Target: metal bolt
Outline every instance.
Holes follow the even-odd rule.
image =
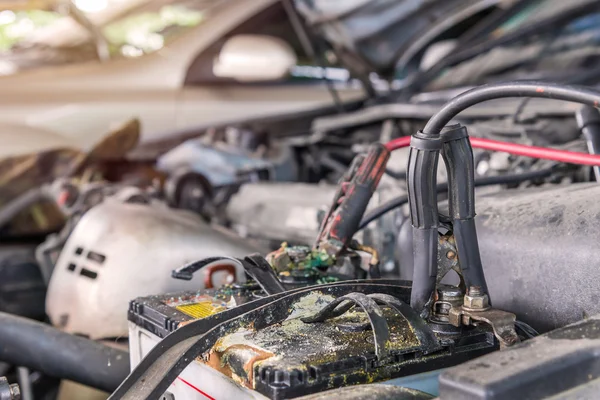
[[[467,294],[464,297],[463,305],[465,309],[474,310],[485,310],[489,308],[489,299],[487,295],[483,291],[481,287],[476,286],[472,286],[468,288]]]
[[[459,287],[452,286],[448,285],[438,285],[437,290],[438,296],[438,300],[446,301],[451,302],[457,300],[462,301],[463,293]]]
[[[463,294],[460,288],[448,285],[438,285],[437,290],[437,296],[433,308],[434,314],[431,319],[438,323],[447,323],[450,310],[455,307],[462,305],[463,299]]]
[[[21,400],[21,393],[18,384],[9,384],[6,377],[0,377],[0,399],[11,400]]]
[[[484,294],[482,288],[479,286],[470,286],[467,290],[467,295],[472,296],[480,296]]]
[[[18,384],[11,384],[10,387],[11,394],[12,396],[12,400],[19,400],[21,399],[21,395],[20,388]]]
[[[454,259],[456,257],[456,253],[453,251],[449,251],[446,253],[446,257],[449,259]]]

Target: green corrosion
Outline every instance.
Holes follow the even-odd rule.
[[[323,250],[319,250],[304,246],[288,246],[288,244],[284,242],[273,259],[272,260],[272,267],[279,271],[326,269],[332,266],[336,263],[336,258]],[[300,254],[302,256],[296,256]]]
[[[322,366],[355,357],[372,356],[375,349],[372,329],[356,331],[342,328],[344,326],[369,323],[366,314],[358,309],[353,309],[338,317],[314,324],[301,322],[303,316],[314,315],[334,298],[316,290],[297,301],[289,310],[290,316],[284,321],[256,331],[251,326],[241,327],[220,339],[216,349],[223,352],[241,345],[250,347],[274,355],[256,362],[254,366],[270,367],[275,370],[298,370],[307,372],[309,366]],[[392,353],[413,351],[421,345],[412,328],[401,315],[390,309],[383,309],[383,315],[389,323],[390,340],[384,346]],[[362,368],[357,368],[338,373],[328,378],[328,384],[336,387],[364,383],[370,383],[388,379],[396,371],[411,360],[393,363],[389,366],[368,371]],[[233,360],[228,356],[228,363]],[[253,382],[245,382],[247,386]]]
[[[283,278],[291,276],[297,278],[306,278],[320,284],[338,282],[337,278],[324,275],[325,271],[336,264],[336,260],[335,256],[329,254],[324,250],[320,250],[305,246],[290,246],[284,242],[278,250],[268,255],[267,259],[273,269],[279,276]]]

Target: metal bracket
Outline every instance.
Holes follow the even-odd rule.
[[[476,322],[482,322],[491,326],[496,337],[499,340],[501,347],[508,347],[520,342],[520,340],[514,328],[516,319],[514,314],[504,311],[491,308],[479,310],[469,309],[463,306],[450,308],[448,320],[450,324],[458,327],[462,325],[472,325]]]

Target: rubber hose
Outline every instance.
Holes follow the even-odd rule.
[[[68,334],[46,324],[5,313],[0,312],[0,360],[14,365],[28,368],[56,378],[69,380],[110,393],[114,391],[129,374],[130,369],[128,352],[106,346],[100,343],[81,337]]]

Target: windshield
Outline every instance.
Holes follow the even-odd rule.
[[[553,30],[526,35],[510,44],[499,45],[468,60],[446,69],[427,86],[431,89],[437,89],[481,84],[492,81],[520,79],[544,79],[564,82],[581,83],[596,83],[600,74],[589,74],[600,67],[600,12],[595,12],[582,16],[574,17],[557,25]],[[537,1],[494,29],[489,35],[488,40],[497,39],[523,28],[534,24],[550,16],[557,15],[584,2],[559,2],[555,0]]]
[[[38,10],[18,11],[5,10],[0,12],[0,61],[16,63],[15,70],[45,65],[94,60],[98,58],[98,42],[105,43],[110,57],[137,57],[159,50],[206,20],[211,7],[222,0],[120,0],[105,0],[110,6],[100,9],[79,7],[79,14],[83,15],[84,21],[67,8],[53,11]],[[102,0],[88,0],[90,4],[98,5]],[[79,5],[82,0],[72,2]]]

